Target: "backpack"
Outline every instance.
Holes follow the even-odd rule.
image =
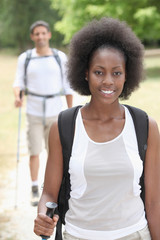
[[[61,144],[62,144],[63,160],[63,176],[61,185],[58,198],[58,207],[57,212],[59,215],[59,219],[57,225],[55,240],[62,240],[62,224],[65,224],[65,214],[69,208],[68,205],[68,201],[70,197],[70,176],[68,172],[69,166],[69,162],[71,154],[74,134],[75,125],[75,121],[78,111],[81,106],[77,106],[63,111],[59,114],[58,121],[58,126]],[[148,115],[143,110],[127,105],[125,105],[128,109],[132,117],[134,123],[138,146],[140,156],[143,162],[143,172],[140,180],[141,190],[141,197],[144,203],[145,198],[144,179],[144,172],[145,156],[147,147],[148,131]]]
[[[46,123],[45,117],[46,107],[46,99],[53,98],[57,96],[61,96],[64,95],[64,90],[62,89],[61,88],[60,92],[48,95],[44,95],[29,91],[27,87],[27,68],[29,63],[31,59],[35,59],[40,57],[32,57],[32,49],[30,49],[26,51],[27,56],[26,57],[24,65],[24,83],[25,87],[24,91],[25,95],[30,95],[43,98],[42,109],[43,107],[43,123],[44,127]],[[63,83],[63,75],[61,62],[60,58],[58,54],[58,50],[54,48],[52,49],[51,49],[53,53],[53,56],[56,60],[60,68],[61,76],[61,80]],[[42,56],[42,58],[49,57],[47,56]]]
[[[30,92],[27,87],[27,71],[28,65],[31,59],[35,59],[40,57],[34,57],[30,56],[32,55],[32,49],[28,49],[26,52],[26,56],[27,55],[25,60],[24,67],[24,81],[25,89],[24,91],[26,95],[28,94],[33,95],[39,97],[43,97],[48,98],[53,97],[59,95],[63,95],[62,92],[62,91],[59,93],[51,95],[45,95],[45,96],[43,95]],[[62,67],[60,58],[58,54],[58,50],[54,48],[50,49],[52,50],[53,56],[56,60],[60,68],[61,76],[62,81],[63,79]],[[49,57],[47,56],[42,56],[43,58],[45,57]]]

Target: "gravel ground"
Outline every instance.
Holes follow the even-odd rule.
[[[160,54],[160,48],[158,49],[154,49],[146,50],[145,52],[145,56],[148,56],[146,57],[151,56],[159,56]]]
[[[8,182],[5,187],[5,188],[0,191],[4,195],[1,195],[1,205],[0,212],[1,218],[0,237],[1,240],[24,240],[29,239],[36,240],[41,239],[33,233],[33,227],[35,216],[36,218],[37,207],[31,206],[30,201],[30,179],[29,166],[28,168],[29,163],[27,154],[23,151],[26,151],[25,132],[23,131],[21,135],[21,139],[22,143],[20,147],[21,149],[21,153],[20,160],[18,164],[18,168],[8,174]],[[41,163],[40,172],[40,180],[39,178],[40,186],[42,182],[43,184],[43,179],[46,160],[46,153],[44,150],[40,158]],[[18,184],[16,184],[16,176],[18,176]]]
[[[34,220],[36,216],[37,211],[37,207],[31,206],[30,201],[30,182],[29,163],[26,146],[26,140],[25,129],[21,129],[20,144],[20,159],[18,164],[18,168],[8,173],[8,176],[6,181],[0,189],[0,197],[1,195],[0,202],[0,240],[37,240],[42,238],[35,235],[33,231]],[[40,156],[40,165],[39,180],[40,186],[42,185],[44,176],[46,161],[46,153],[44,149]],[[76,95],[74,99],[74,105],[83,104],[87,103],[87,98]],[[64,104],[64,108],[66,108],[65,100],[63,99]],[[16,185],[16,175],[18,180]],[[54,236],[49,239],[54,240]]]

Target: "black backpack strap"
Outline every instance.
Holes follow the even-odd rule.
[[[62,224],[65,224],[65,219],[64,221],[66,211],[68,210],[68,201],[70,197],[70,176],[68,172],[69,166],[69,162],[71,154],[73,141],[74,136],[75,122],[78,111],[81,106],[77,106],[63,111],[59,113],[58,120],[58,126],[61,144],[62,144],[63,160],[63,177],[61,187],[59,192],[58,201],[58,210],[59,218],[56,229],[56,233],[55,240],[62,240]]]
[[[61,78],[63,81],[63,76],[62,67],[61,60],[58,53],[58,50],[54,48],[52,48],[53,55],[55,58],[60,68],[61,74]]]
[[[144,202],[145,196],[144,179],[144,172],[145,160],[145,156],[147,148],[148,132],[148,130],[149,122],[147,113],[142,110],[138,108],[133,107],[128,105],[125,105],[128,109],[129,110],[132,117],[134,123],[135,129],[138,145],[139,153],[141,158],[143,162],[143,172],[140,180],[141,190],[141,197]]]
[[[27,87],[27,69],[29,62],[31,58],[32,53],[32,49],[28,49],[26,52],[26,56],[27,55],[25,60],[24,69],[24,80],[25,90],[25,94],[29,93],[28,92]],[[61,75],[61,79],[63,82],[63,74],[61,60],[58,53],[58,50],[54,48],[50,49],[52,50],[53,55],[57,62],[60,68]],[[33,59],[40,58],[38,57],[34,57]],[[46,57],[48,56],[44,56],[42,57]]]
[[[28,49],[26,52],[26,57],[24,65],[24,80],[25,90],[25,94],[27,94],[27,69],[29,62],[31,58],[32,53],[32,49]]]
[[[60,137],[61,142],[62,146],[63,156],[65,161],[64,164],[64,173],[66,174],[68,171],[69,162],[69,158],[67,157],[70,157],[72,148],[74,133],[75,125],[75,121],[78,111],[81,106],[75,106],[77,107],[70,108],[61,112],[60,113],[58,119],[58,125]],[[68,159],[67,163],[66,161],[66,156]]]
[[[56,231],[55,240],[63,240],[62,235],[62,223],[60,217],[59,219],[56,226]]]

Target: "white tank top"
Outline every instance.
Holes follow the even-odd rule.
[[[136,136],[132,118],[127,108],[125,106],[125,124],[123,129],[119,136],[110,141],[102,143],[98,143],[91,140],[87,134],[84,126],[81,114],[81,110],[79,110],[76,121],[74,143],[73,141],[72,153],[69,166],[69,170],[71,183],[71,196],[69,202],[69,209],[66,214],[66,231],[70,234],[76,237],[89,240],[114,240],[128,235],[145,227],[147,223],[145,216],[144,207],[143,203],[140,197],[141,192],[139,182],[143,168],[143,164],[139,156]]]

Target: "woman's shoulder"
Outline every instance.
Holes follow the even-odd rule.
[[[51,126],[50,130],[50,134],[55,134],[53,133],[57,132],[58,128],[58,120],[54,120]]]
[[[148,117],[149,121],[149,133],[156,134],[160,135],[159,134],[159,127],[157,121],[152,117],[150,116]]]
[[[54,142],[52,141],[56,142],[59,141],[59,135],[58,124],[58,120],[56,120],[52,123],[49,133],[49,142]]]

